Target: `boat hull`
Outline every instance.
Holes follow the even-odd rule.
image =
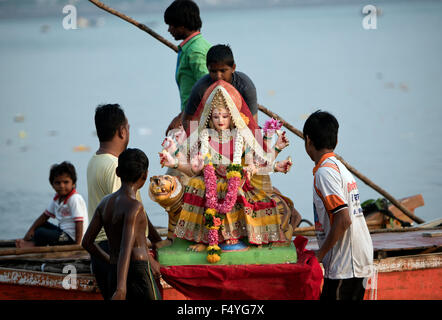
[[[368,282],[364,299],[371,300],[442,300],[442,253],[436,253],[434,254],[426,254],[387,258],[374,261],[375,269],[375,274]]]
[[[63,281],[67,275],[16,269],[0,268],[0,300],[103,300],[93,275],[78,275],[76,278],[76,287],[67,289],[63,288]],[[165,281],[161,280],[163,295],[164,300],[187,300],[188,298],[184,295],[170,286]]]
[[[0,299],[3,300],[94,300],[101,299],[101,294],[96,286],[95,281],[92,275],[85,275],[77,276],[75,280],[76,288],[64,289],[63,282],[68,275],[15,269],[0,268]],[[73,281],[69,283],[75,283]]]
[[[374,276],[369,280],[364,299],[369,300],[442,300],[442,253],[429,254],[395,257],[375,260],[376,271]],[[0,268],[0,300],[98,300],[102,299],[100,292],[92,275],[79,275],[76,280],[77,288],[68,290],[63,288],[63,280],[67,275],[23,270]],[[161,280],[163,291],[163,299],[168,300],[188,300],[186,296]]]

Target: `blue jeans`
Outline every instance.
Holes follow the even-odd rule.
[[[61,245],[74,244],[75,242],[70,236],[57,226],[54,225],[48,222],[45,223],[45,224],[35,229],[33,240],[36,246],[57,245]]]

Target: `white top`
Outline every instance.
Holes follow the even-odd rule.
[[[314,170],[313,205],[314,209],[315,229],[319,247],[321,247],[329,233],[333,222],[334,214],[345,208],[348,208],[351,220],[351,224],[344,234],[343,238],[339,240],[335,245],[324,257],[322,262],[324,267],[325,273],[323,277],[333,279],[346,279],[355,277],[362,278],[371,276],[373,265],[373,247],[371,238],[363,213],[360,203],[360,196],[355,179],[345,166],[337,159],[333,153],[328,153],[323,156]]]
[[[76,236],[75,227],[75,223],[79,221],[83,222],[83,236],[88,226],[88,222],[87,207],[85,202],[82,196],[76,192],[75,188],[62,202],[59,202],[59,197],[60,196],[56,195],[49,205],[45,212],[47,216],[57,219],[59,223],[59,227],[71,237],[75,242]]]
[[[103,197],[116,191],[121,187],[121,180],[116,174],[116,169],[118,165],[118,157],[107,153],[98,155],[94,154],[88,163],[87,172],[88,194],[88,213],[89,219],[91,222],[96,208],[99,204]],[[96,241],[108,240],[103,227],[97,236]]]

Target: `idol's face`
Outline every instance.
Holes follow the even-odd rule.
[[[217,131],[221,131],[226,130],[230,128],[231,118],[231,116],[228,110],[224,108],[217,108],[213,110],[212,115],[212,121],[214,126]]]

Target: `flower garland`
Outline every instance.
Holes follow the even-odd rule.
[[[209,230],[208,239],[209,241],[207,261],[214,264],[220,260],[221,250],[218,244],[219,242],[218,231],[222,226],[223,215],[231,211],[237,200],[237,192],[243,175],[242,170],[242,166],[238,164],[232,164],[227,167],[227,177],[228,181],[227,186],[227,193],[223,201],[219,202],[217,194],[217,181],[214,167],[212,163],[210,154],[206,154],[206,158],[208,161],[204,168],[204,177],[206,189],[206,209],[204,217],[205,221],[205,225]]]

